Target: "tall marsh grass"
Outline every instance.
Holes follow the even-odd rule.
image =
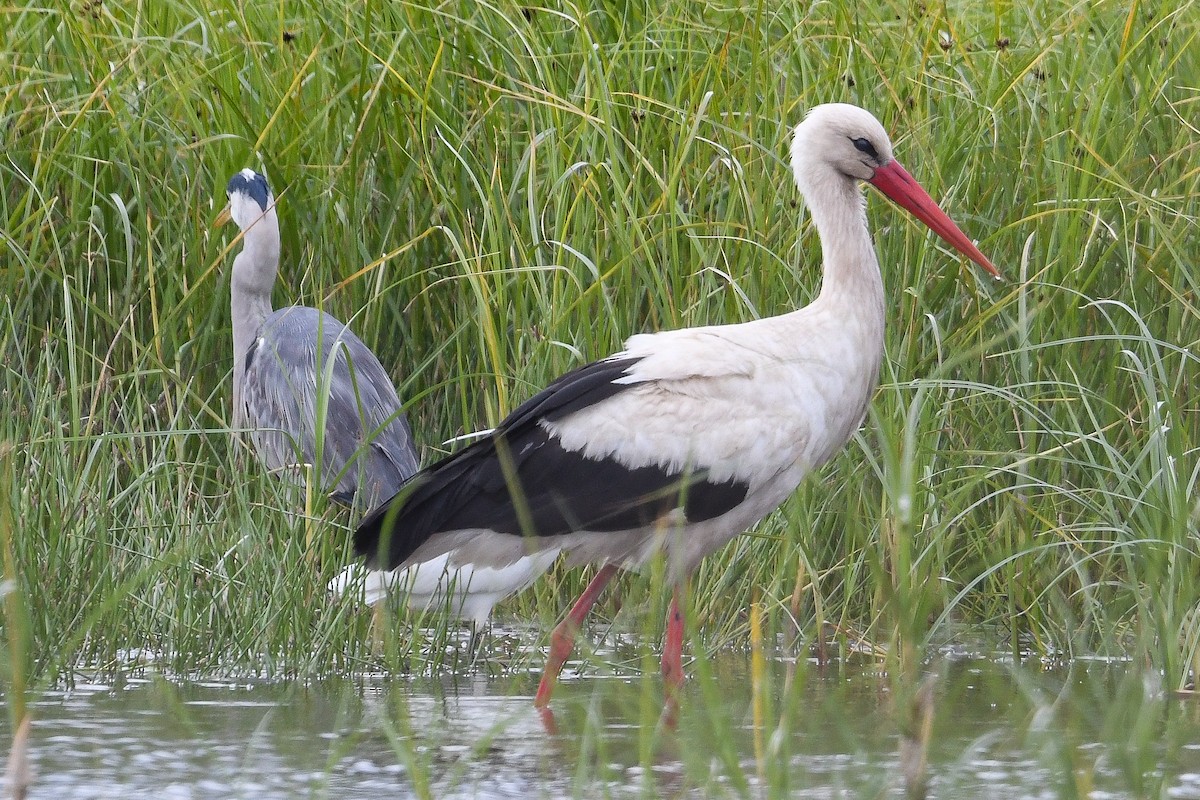
[[[14,444],[1,493],[15,522],[11,544],[30,637],[19,646],[10,614],[5,647],[27,647],[31,680],[67,679],[79,665],[114,669],[153,657],[175,672],[320,676],[386,665],[425,670],[433,657],[400,619],[381,632],[349,602],[330,602],[322,586],[348,559],[346,516],[261,472],[229,439],[228,237],[211,229],[227,177],[247,164],[266,172],[280,198],[284,260],[276,301],[315,304],[350,322],[392,370],[428,463],[450,437],[488,426],[560,372],[612,351],[633,332],[756,318],[789,310],[815,296],[819,253],[786,164],[788,130],[814,103],[857,102],[883,118],[906,165],[1002,269],[1008,281],[991,283],[874,195],[869,208],[891,305],[883,382],[860,435],[775,514],[702,565],[690,599],[698,649],[748,644],[751,600],[760,604],[766,640],[857,650],[865,640],[903,667],[966,629],[1017,655],[1105,654],[1149,659],[1181,688],[1200,657],[1196,490],[1200,425],[1195,405],[1200,128],[1200,10],[1195,3],[827,4],[524,6],[508,3],[324,3],[320,12],[285,3],[86,3],[4,9],[0,177],[0,441]],[[657,634],[667,596],[650,577],[629,576],[599,609]],[[557,572],[499,609],[503,615],[551,623],[587,575]]]

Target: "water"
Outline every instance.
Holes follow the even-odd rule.
[[[604,653],[592,657],[588,676],[564,681],[553,700],[554,720],[543,719],[531,706],[534,674],[490,676],[486,667],[438,681],[378,677],[310,683],[177,682],[151,677],[122,680],[119,684],[77,682],[71,690],[46,693],[33,706],[31,799],[126,798],[470,797],[491,798],[689,796],[902,797],[899,721],[891,680],[871,664],[817,669],[811,662],[773,661],[760,685],[768,702],[762,731],[754,726],[750,656],[726,652],[693,667],[676,732],[658,725],[661,683],[606,668]],[[1010,666],[999,660],[962,659],[930,665],[937,678],[928,759],[930,798],[1200,797],[1200,709],[1165,696],[1151,676],[1125,663],[1078,662],[1068,667]]]

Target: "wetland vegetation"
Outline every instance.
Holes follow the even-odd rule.
[[[657,572],[629,576],[598,605],[580,681],[557,702],[568,767],[546,793],[786,795],[801,785],[788,755],[807,713],[819,713],[850,754],[864,751],[858,706],[809,705],[818,664],[866,670],[877,679],[875,726],[917,745],[933,771],[976,745],[960,736],[979,710],[957,715],[947,653],[1001,660],[1027,711],[1013,717],[1013,736],[1054,753],[1033,796],[1179,796],[1197,731],[1187,700],[1200,650],[1196,402],[1200,193],[1200,8],[1193,2],[635,4],[560,7],[461,2],[206,3],[90,1],[5,8],[0,97],[0,544],[3,556],[3,687],[11,734],[32,709],[34,751],[44,704],[75,687],[148,680],[168,706],[199,682],[251,682],[287,699],[318,683],[353,706],[389,675],[391,713],[378,731],[411,794],[442,797],[458,774],[408,704],[448,707],[428,682],[458,686],[485,675],[489,692],[524,699],[547,632],[590,575],[558,568],[497,611],[520,635],[498,635],[481,660],[463,653],[461,630],[436,616],[371,615],[323,588],[348,560],[349,517],[320,497],[267,476],[229,438],[229,233],[212,229],[229,174],[247,165],[265,172],[279,197],[284,256],[275,300],[318,306],[349,322],[393,373],[427,464],[455,437],[491,425],[558,373],[615,350],[631,333],[775,315],[809,301],[819,287],[818,248],[787,167],[787,131],[816,103],[852,101],[881,117],[902,161],[1006,275],[994,284],[870,191],[869,210],[890,303],[883,380],[860,433],[776,513],[705,562],[692,581],[689,682],[676,746],[654,733],[660,691],[654,659],[668,595]],[[1099,662],[1112,673],[1077,696],[1057,677]],[[604,732],[621,723],[647,729],[610,761]],[[885,767],[877,784],[839,785],[853,794],[881,794],[904,783]],[[679,782],[659,783],[661,758],[683,765]],[[474,754],[508,729],[500,725],[469,740]],[[607,765],[627,760],[639,777],[614,778]],[[1054,737],[1064,719],[1087,722]]]

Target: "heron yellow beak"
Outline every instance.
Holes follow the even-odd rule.
[[[228,223],[231,219],[231,209],[229,205],[226,205],[222,210],[214,221],[212,225],[213,228],[218,228]]]

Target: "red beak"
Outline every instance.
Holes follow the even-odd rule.
[[[877,169],[869,182],[890,199],[913,214],[954,248],[995,276],[1000,276],[996,268],[941,209],[931,197],[903,167],[898,161],[893,161]]]

